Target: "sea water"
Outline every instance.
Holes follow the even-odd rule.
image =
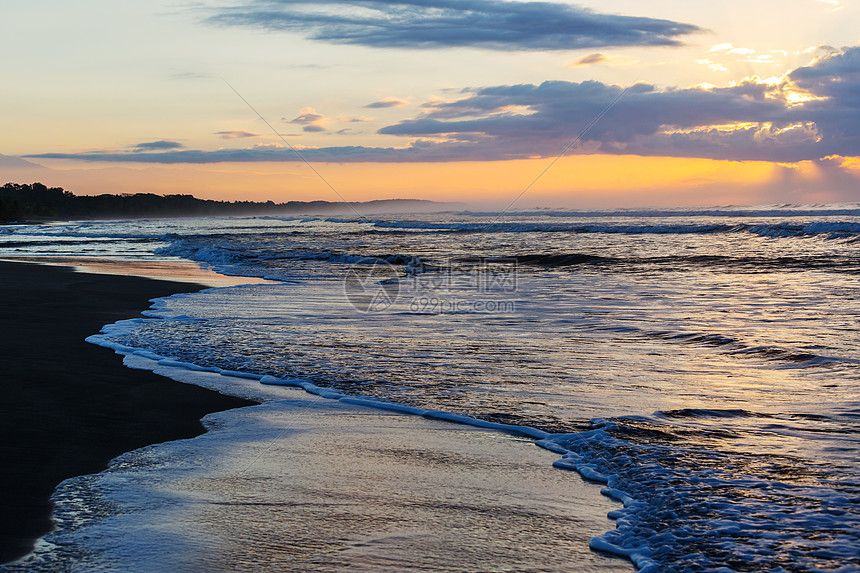
[[[269,278],[275,282],[213,289],[157,300],[145,318],[107,326],[93,341],[168,368],[222,375],[223,391],[264,399],[276,385],[295,385],[330,400],[379,405],[422,415],[522,432],[559,456],[555,464],[604,485],[603,494],[619,502],[614,528],[590,541],[593,549],[630,558],[638,567],[656,571],[779,571],[860,570],[860,283],[860,205],[848,204],[603,212],[456,213],[346,218],[222,218],[62,223],[8,227],[0,236],[0,252],[6,256],[85,256],[143,260],[191,260],[225,274]]]

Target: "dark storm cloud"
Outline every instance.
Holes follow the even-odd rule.
[[[302,33],[311,39],[340,44],[353,44],[381,48],[437,48],[469,46],[502,50],[570,50],[614,46],[679,46],[678,37],[700,31],[697,26],[660,19],[603,14],[567,4],[548,2],[501,2],[493,0],[329,0],[252,0],[221,9],[206,21],[218,25],[256,27],[270,30]]]

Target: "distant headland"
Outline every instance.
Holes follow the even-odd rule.
[[[123,218],[215,216],[292,215],[353,215],[357,212],[363,214],[435,212],[466,209],[466,203],[449,203],[415,199],[391,199],[352,203],[324,201],[291,201],[282,203],[243,201],[221,201],[201,199],[182,194],[162,195],[148,193],[126,194],[106,194],[91,196],[76,195],[59,187],[48,187],[38,182],[31,184],[7,183],[0,188],[0,223],[24,221]]]

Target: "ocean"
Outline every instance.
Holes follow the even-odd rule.
[[[609,211],[453,212],[436,214],[306,218],[270,217],[68,222],[0,227],[0,256],[90,257],[137,261],[192,261],[226,275],[265,278],[271,282],[210,289],[157,300],[145,316],[108,326],[89,341],[123,352],[131,366],[179,372],[178,377],[208,374],[209,386],[253,398],[270,399],[280,386],[300,387],[323,400],[336,400],[514,432],[557,454],[558,460],[545,471],[571,470],[596,483],[618,505],[610,513],[616,527],[590,540],[592,549],[627,558],[646,571],[860,571],[860,204]]]

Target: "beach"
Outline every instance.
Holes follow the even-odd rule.
[[[621,573],[633,570],[628,561],[589,550],[589,539],[611,525],[606,512],[619,507],[575,473],[551,468],[557,455],[537,447],[529,440],[501,433],[328,400],[291,388],[280,388],[277,398],[258,406],[213,414],[204,419],[212,431],[192,440],[181,440],[144,448],[118,457],[104,473],[65,481],[55,495],[59,527],[28,560],[1,568],[7,572],[100,571],[428,571],[595,571]]]
[[[52,492],[54,528],[25,560],[1,571],[236,570],[615,570],[674,571],[731,569],[810,571],[856,567],[860,524],[856,490],[858,434],[857,257],[860,205],[602,212],[468,213],[347,219],[218,218],[74,222],[9,226],[0,239],[6,255],[63,264],[98,276],[25,267],[62,293],[64,280],[95,297],[63,300],[92,322],[73,335],[82,352],[51,352],[44,335],[64,313],[55,295],[14,287],[7,320],[8,358],[23,376],[48,360],[55,372],[84,371],[99,357],[121,378],[148,370],[169,386],[191,385],[260,403],[206,414],[201,422],[209,431],[194,438],[117,448],[107,469],[65,480]],[[113,315],[92,309],[117,301],[128,279],[110,275],[138,275],[185,282],[142,293]],[[65,400],[96,403],[100,415],[127,418],[130,398],[83,386]],[[73,431],[34,417],[39,402],[16,409],[19,428],[37,428],[48,436]],[[116,433],[96,419],[93,433]],[[30,306],[46,314],[40,323],[30,318]],[[109,285],[99,295],[91,280]],[[22,342],[29,328],[37,342]]]
[[[31,551],[35,539],[58,525],[25,560],[3,566],[8,571],[98,570],[103,571],[195,570],[227,571],[290,568],[309,570],[484,570],[504,564],[510,570],[547,570],[630,571],[630,563],[588,550],[588,540],[612,525],[605,514],[618,506],[575,473],[550,468],[558,455],[536,447],[529,438],[320,398],[297,388],[271,386],[262,406],[228,410],[255,403],[204,389],[217,386],[239,396],[258,381],[160,366],[142,356],[120,357],[83,339],[110,322],[139,315],[150,298],[199,289],[201,285],[104,274],[81,273],[67,267],[0,262],[5,353],[1,364],[7,374],[2,419],[4,469],[2,473],[2,546],[4,562]]]
[[[195,436],[205,431],[199,420],[208,413],[248,405],[247,401],[122,366],[121,358],[104,349],[85,342],[85,337],[98,332],[104,324],[139,315],[151,298],[204,288],[198,285],[121,276],[77,273],[72,268],[0,262],[0,330],[4,352],[0,356],[3,398],[0,402],[0,449],[4,465],[0,477],[0,563],[24,555],[32,548],[33,540],[52,529],[50,495],[62,479],[103,470],[111,458],[149,444]]]

